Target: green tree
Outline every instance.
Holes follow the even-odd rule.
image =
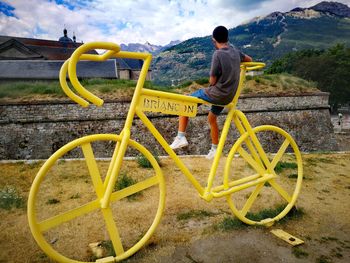
[[[286,72],[308,80],[317,82],[319,89],[330,93],[330,103],[332,104],[345,103],[350,101],[350,48],[345,46],[344,44],[338,44],[326,50],[304,50],[290,53],[272,63],[272,64],[266,72],[272,74]]]

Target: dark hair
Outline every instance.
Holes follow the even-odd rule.
[[[213,31],[213,37],[216,41],[220,43],[224,43],[228,42],[228,30],[223,26],[217,26]]]

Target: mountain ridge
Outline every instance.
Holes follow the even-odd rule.
[[[122,50],[126,51],[137,52],[148,52],[154,55],[159,53],[165,50],[166,49],[171,47],[180,43],[180,41],[178,40],[177,40],[169,42],[167,45],[161,46],[163,45],[154,45],[150,43],[147,40],[147,42],[143,44],[139,43],[135,43],[123,44],[120,45]]]
[[[311,7],[303,8],[298,7],[286,12],[273,12],[267,16],[255,18],[234,28],[229,29],[229,38],[231,42],[245,53],[252,56],[254,60],[267,62],[268,64],[273,60],[289,52],[304,49],[325,49],[338,43],[344,43],[349,44],[350,34],[350,8],[343,4],[335,2],[329,2],[323,1]],[[154,78],[156,83],[163,84],[168,84],[175,80],[179,82],[191,79],[199,78],[208,76],[211,58],[214,49],[211,42],[211,36],[205,36],[188,39],[178,44],[164,50],[156,55],[152,64]]]

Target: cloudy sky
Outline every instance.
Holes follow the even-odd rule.
[[[0,35],[5,35],[56,40],[61,36],[63,28],[67,28],[69,38],[75,33],[78,42],[101,41],[112,41],[118,43],[143,43],[147,41],[153,44],[160,45],[168,44],[172,40],[185,40],[190,38],[210,35],[214,27],[218,25],[224,25],[229,28],[234,27],[257,16],[263,16],[275,11],[288,11],[296,7],[311,7],[322,0],[189,0],[185,1],[175,0],[137,0],[133,1],[123,0],[0,0]],[[341,2],[350,6],[350,0],[337,0]]]

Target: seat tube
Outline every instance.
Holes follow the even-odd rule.
[[[205,195],[209,193],[211,188],[212,188],[213,182],[217,169],[219,162],[225,143],[231,124],[231,121],[235,112],[235,110],[232,106],[229,111],[225,121],[221,136],[219,142],[217,150],[217,154],[215,155],[214,159],[208,178],[207,186],[205,191]]]
[[[100,202],[101,202],[101,208],[106,208],[109,206],[111,195],[113,191],[117,178],[119,174],[123,159],[124,156],[129,142],[130,136],[130,130],[126,128],[125,128],[122,133],[122,137],[119,149],[118,150],[117,156],[112,168],[109,180],[108,180],[104,195]]]

